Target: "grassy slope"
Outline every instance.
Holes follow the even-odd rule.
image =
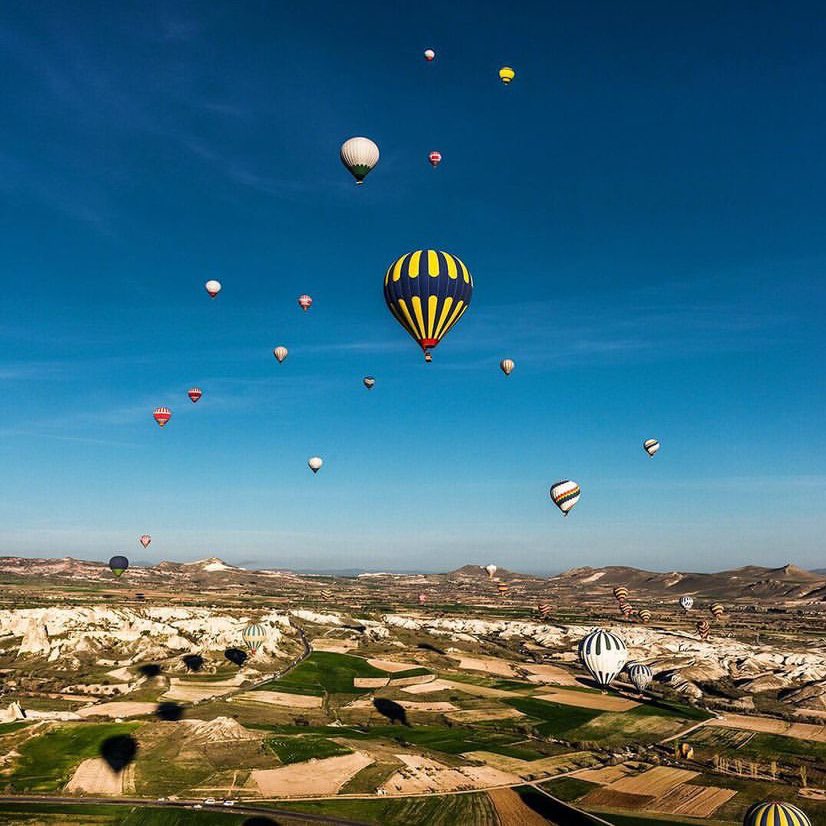
[[[18,747],[21,757],[14,763],[14,773],[7,779],[17,791],[48,792],[59,790],[69,779],[74,768],[85,759],[99,756],[100,743],[114,735],[134,733],[140,723],[85,723],[72,725],[63,725],[25,742]]]
[[[285,764],[300,762],[313,758],[320,759],[336,756],[351,754],[351,750],[346,747],[326,738],[317,735],[285,736],[270,737],[264,741],[266,746],[270,748],[278,757],[281,762]]]
[[[324,693],[357,694],[372,690],[353,687],[353,677],[387,677],[386,673],[373,667],[363,659],[354,656],[324,652],[313,652],[310,656],[285,676],[258,687],[259,690],[281,691],[291,693],[322,696]]]
[[[30,826],[35,823],[51,826],[179,826],[185,822],[188,826],[241,826],[246,816],[226,812],[192,811],[183,811],[179,809],[169,809],[83,804],[78,805],[1,803],[0,808],[0,822]]]
[[[434,796],[402,799],[370,800],[350,800],[289,803],[289,808],[297,812],[335,815],[381,826],[412,826],[418,824],[431,826],[498,826],[498,821],[488,795],[480,792],[460,795]]]

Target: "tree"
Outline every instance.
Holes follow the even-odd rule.
[[[801,785],[804,789],[807,785],[807,768],[805,764],[801,764],[799,768],[799,772],[801,783]]]

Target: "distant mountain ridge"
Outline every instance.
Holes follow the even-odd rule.
[[[653,572],[627,566],[579,567],[548,577],[519,573],[498,566],[494,579],[524,590],[525,594],[558,591],[589,593],[610,592],[616,585],[623,585],[638,596],[659,597],[694,595],[730,600],[747,599],[768,603],[776,599],[826,602],[826,573],[805,570],[790,563],[774,569],[753,565],[712,573],[688,572]],[[107,562],[82,560],[66,557],[59,559],[0,557],[0,578],[88,581],[113,585],[117,582],[134,589],[173,586],[179,590],[225,589],[243,593],[278,591],[289,584],[296,586],[302,582],[317,583],[323,578],[336,579],[330,574],[297,573],[289,570],[248,570],[213,556],[191,562],[162,561],[152,565],[130,567],[121,580],[115,580],[109,571]],[[464,589],[483,585],[489,578],[483,564],[469,564],[447,573],[402,573],[386,572],[360,573],[346,578],[380,586],[383,581],[422,586],[429,584]]]

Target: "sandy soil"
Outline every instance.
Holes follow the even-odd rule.
[[[374,667],[387,672],[394,673],[415,669],[421,667],[415,663],[408,663],[376,658],[371,658],[366,661]]]
[[[733,790],[711,787],[703,787],[683,784],[645,806],[648,810],[708,819],[726,802],[734,796],[737,792]]]
[[[634,772],[633,769],[625,764],[614,766],[608,766],[598,769],[586,769],[573,775],[578,779],[602,785],[608,785],[617,781]]]
[[[417,755],[394,755],[406,766],[391,776],[382,786],[389,795],[402,794],[452,791],[479,788],[479,789],[518,783],[520,779],[517,775],[506,773],[488,766],[474,767],[470,766],[458,767],[450,767],[436,761]]]
[[[126,682],[130,682],[134,677],[127,667],[123,667],[105,673],[118,681]]]
[[[314,650],[333,653],[339,653],[346,654],[359,646],[357,640],[344,639],[322,638],[317,638],[311,641],[311,646]]]
[[[375,678],[353,677],[353,684],[355,688],[377,688],[386,686],[389,682],[389,677],[379,678]]]
[[[560,689],[546,694],[535,695],[539,699],[560,704],[613,712],[623,712],[639,706],[637,702],[611,694],[598,694]]]
[[[189,681],[183,681],[175,677],[170,678],[170,687],[161,699],[188,702],[195,702],[212,697],[223,696],[237,689],[244,680],[240,673],[231,680],[207,682]]]
[[[275,797],[333,795],[352,777],[360,771],[374,762],[373,758],[361,751],[348,755],[307,761],[269,770],[253,770],[250,777],[263,797]]]
[[[251,691],[242,693],[237,696],[237,700],[258,702],[263,703],[289,707],[306,709],[321,708],[323,704],[323,698],[318,696],[310,695],[303,695],[272,691]]]
[[[666,767],[655,767],[639,775],[626,777],[611,784],[608,788],[612,791],[651,797],[660,797],[671,791],[677,787],[699,776],[698,772]]]
[[[532,682],[545,683],[545,682],[565,686],[578,686],[580,684],[572,673],[566,670],[550,664],[524,664],[519,667],[529,674],[528,680]]]
[[[123,773],[115,773],[102,758],[93,758],[82,761],[65,787],[65,791],[69,793],[86,793],[96,795],[121,795],[123,791]]]
[[[144,715],[153,713],[157,707],[157,703],[151,702],[140,702],[114,701],[85,707],[77,710],[77,714],[82,717],[101,716],[114,718]]]
[[[484,697],[513,697],[512,692],[466,683],[441,679],[436,679],[427,683],[410,685],[402,688],[403,691],[414,694],[429,693],[439,691],[450,690],[459,691],[470,695]]]
[[[790,723],[777,719],[731,714],[726,714],[722,717],[708,722],[716,726],[745,730],[763,733],[777,734],[790,737],[821,742],[826,742],[826,725],[820,725],[801,723]]]
[[[391,678],[388,683],[393,686],[400,687],[410,685],[422,684],[430,682],[436,679],[435,675],[431,674],[427,674],[421,675],[400,678]]]
[[[578,806],[584,806],[588,808],[597,807],[604,807],[612,809],[625,809],[633,811],[644,809],[652,799],[650,796],[617,792],[607,786],[603,786],[592,791],[578,801]]]
[[[509,678],[517,676],[516,664],[499,658],[482,656],[476,656],[461,654],[450,654],[451,659],[458,660],[459,669],[468,670],[481,671],[486,673]]]
[[[447,715],[449,719],[455,722],[480,722],[504,719],[510,719],[525,716],[524,714],[516,709],[503,707],[502,709],[461,710]]]
[[[547,826],[548,821],[525,805],[517,793],[508,788],[502,788],[489,791],[488,795],[495,808],[500,826]]]
[[[413,712],[428,712],[443,713],[453,711],[457,711],[458,707],[449,702],[421,702],[400,700],[398,704],[402,706],[405,710]],[[350,709],[374,709],[373,700],[368,698],[360,698],[346,705],[345,708]]]

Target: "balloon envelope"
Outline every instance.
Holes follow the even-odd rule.
[[[554,484],[550,489],[550,497],[554,503],[562,512],[565,517],[578,501],[581,493],[580,487],[577,483],[570,480],[564,480]]]
[[[368,390],[373,388],[376,382],[375,378],[371,377],[371,376],[364,377],[363,384]]]
[[[142,535],[139,539],[140,544],[145,548],[147,548],[151,542],[151,535]]]
[[[743,826],[812,826],[812,821],[803,811],[796,806],[788,803],[776,802],[755,803],[747,812],[743,821]]]
[[[204,285],[205,289],[211,298],[215,298],[220,291],[222,290],[222,286],[220,282],[216,280],[209,280]]]
[[[657,453],[660,448],[660,444],[658,440],[654,439],[648,439],[643,443],[643,447],[647,454],[652,457]]]
[[[690,611],[694,604],[694,600],[692,596],[685,595],[680,598],[679,602],[684,611]]]
[[[109,559],[109,566],[116,577],[120,577],[129,567],[129,561],[125,556],[117,555]]]
[[[509,84],[515,78],[515,71],[511,67],[505,66],[499,70],[499,75],[500,79],[505,85]]]
[[[606,688],[620,672],[625,664],[628,654],[624,641],[617,635],[602,629],[596,629],[587,635],[581,642],[579,648],[579,655],[586,668],[597,683]]]
[[[494,564],[489,564],[483,568],[487,573],[490,579],[492,579],[498,569],[498,566]]]
[[[420,346],[429,360],[430,352],[459,320],[466,311],[470,303],[473,290],[473,279],[465,264],[457,257],[449,253],[433,250],[417,250],[401,256],[388,267],[384,281],[384,296],[388,309],[398,322]]]
[[[192,387],[186,392],[192,402],[195,403],[201,398],[203,394],[201,389],[197,387]]]
[[[649,666],[641,663],[636,663],[628,668],[628,675],[630,680],[641,694],[646,689],[653,679],[653,674]]]
[[[500,368],[505,375],[508,376],[511,374],[515,366],[514,360],[505,358],[500,363]]]
[[[379,160],[379,148],[373,141],[365,137],[353,137],[343,143],[340,150],[340,157],[343,164],[353,176],[358,184],[362,184],[364,179],[377,164]]]
[[[442,160],[442,156],[440,152],[434,150],[429,153],[428,158],[429,162],[434,168],[440,164]]]
[[[163,427],[167,424],[171,417],[172,413],[170,409],[166,407],[158,407],[153,412],[153,416],[155,420],[160,427]]]
[[[308,465],[313,472],[313,473],[317,473],[323,464],[323,460],[319,457],[311,457],[308,461]]]
[[[279,346],[273,349],[273,354],[279,363],[281,363],[287,358],[288,354],[287,347]]]
[[[429,62],[435,60],[435,51],[431,49],[426,49],[424,52],[424,58]]]
[[[312,305],[313,301],[312,297],[306,294],[302,294],[297,300],[298,303],[302,310],[306,312]]]
[[[261,646],[266,639],[267,635],[265,627],[259,624],[252,623],[246,626],[242,632],[242,638],[244,643],[252,652],[256,652]]]

